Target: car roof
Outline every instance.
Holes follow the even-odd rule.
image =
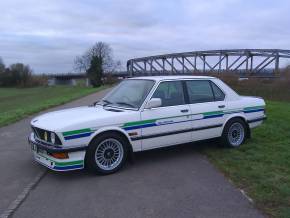
[[[191,75],[184,76],[180,76],[177,75],[173,76],[151,76],[135,77],[129,79],[138,79],[153,80],[157,81],[166,80],[171,80],[188,79],[192,79],[190,80],[195,79],[216,79],[215,77],[205,76],[189,76]]]

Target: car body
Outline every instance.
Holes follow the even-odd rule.
[[[88,165],[92,165],[97,172],[105,174],[117,171],[125,158],[130,153],[151,149],[213,138],[221,137],[224,143],[231,147],[238,147],[243,143],[246,137],[250,135],[250,129],[259,126],[266,117],[264,99],[257,97],[248,97],[239,95],[223,82],[215,77],[199,76],[154,76],[150,77],[139,77],[126,79],[117,86],[105,97],[95,105],[62,110],[44,114],[32,119],[31,126],[33,130],[28,139],[32,147],[34,159],[41,164],[53,170],[62,171],[81,169]],[[117,166],[107,168],[102,166],[112,166],[113,158],[116,162]],[[98,157],[102,158],[98,163]]]

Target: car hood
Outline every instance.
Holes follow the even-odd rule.
[[[62,131],[73,128],[81,128],[91,126],[102,126],[114,124],[121,123],[123,119],[117,119],[131,112],[127,110],[122,110],[104,109],[103,106],[86,106],[84,107],[79,107],[68,109],[61,110],[47,113],[34,118],[31,122],[31,125],[39,128],[55,132]]]

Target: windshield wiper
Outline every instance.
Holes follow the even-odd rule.
[[[110,104],[114,104],[108,100],[104,99],[103,98],[102,102],[106,103],[102,105],[105,106],[106,106]]]
[[[124,105],[128,106],[132,108],[135,108],[135,106],[129,103],[125,102],[116,102],[116,104]]]
[[[93,106],[100,105],[105,106],[113,103],[109,101],[104,99],[104,100],[94,102],[93,105]],[[100,104],[103,102],[104,102],[104,104]]]
[[[94,102],[90,105],[88,106],[96,106],[99,102],[100,101],[96,101]]]

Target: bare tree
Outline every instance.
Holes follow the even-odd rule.
[[[32,74],[32,70],[29,65],[25,65],[22,63],[15,63],[17,64],[12,64],[10,67],[10,71],[12,75],[12,78],[15,84],[19,86],[26,86],[31,78]]]
[[[104,42],[97,42],[81,56],[77,56],[74,62],[75,68],[76,71],[81,72],[87,72],[90,67],[92,61],[94,57],[98,58],[101,62],[102,64],[102,68],[105,73],[116,69],[116,64],[113,59],[113,53],[111,48],[110,45]]]

